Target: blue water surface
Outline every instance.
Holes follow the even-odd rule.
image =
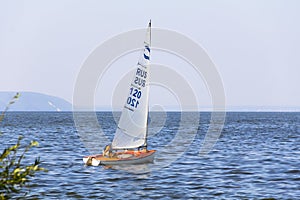
[[[148,144],[149,148],[158,150],[154,163],[135,166],[103,167],[83,166],[82,157],[90,153],[82,135],[74,124],[72,112],[8,112],[0,126],[1,151],[16,142],[19,135],[24,137],[22,143],[26,144],[31,140],[39,141],[39,147],[31,149],[25,160],[32,163],[36,157],[40,157],[42,161],[41,167],[47,168],[49,172],[40,172],[31,180],[30,191],[26,198],[55,199],[86,199],[90,198],[135,199],[171,199],[175,198],[182,199],[262,199],[266,198],[285,199],[300,199],[300,113],[242,112],[232,112],[226,114],[226,120],[220,137],[212,150],[208,154],[200,156],[199,151],[208,129],[210,122],[211,113],[189,113],[189,119],[182,119],[183,114],[179,112],[159,113],[153,113],[149,121],[149,137]],[[99,112],[97,115],[99,123],[107,141],[112,140],[119,114],[114,115],[110,112]],[[174,146],[170,155],[162,153],[164,148],[175,139],[183,141],[184,153],[181,145]],[[179,131],[190,135],[192,140],[185,144],[185,137],[175,138]],[[164,163],[169,156],[173,156],[177,159],[157,169],[157,163]],[[193,119],[198,119],[200,116],[200,123],[195,124]],[[90,126],[86,122],[84,129],[89,130]],[[99,142],[99,153],[103,150]],[[192,130],[196,130],[196,134],[192,135]]]

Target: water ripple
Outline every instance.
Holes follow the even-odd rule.
[[[206,132],[209,126],[210,113],[201,113],[201,119],[196,137],[183,156],[170,165],[156,171],[149,171],[155,164],[120,167],[87,167],[82,164],[82,156],[90,154],[83,145],[76,131],[71,113],[8,113],[1,127],[1,141],[5,141],[0,150],[16,142],[18,135],[24,135],[25,141],[37,140],[41,145],[29,153],[26,159],[30,160],[38,156],[43,160],[42,166],[48,169],[47,173],[42,172],[32,179],[31,191],[28,198],[54,199],[87,199],[91,198],[98,199],[106,198],[113,199],[139,199],[143,198],[152,199],[263,199],[271,198],[278,199],[300,199],[300,162],[299,158],[300,152],[299,121],[300,113],[228,113],[222,134],[214,149],[207,156],[198,156],[199,150]],[[159,130],[159,133],[152,133],[153,137],[149,139],[150,148],[158,149],[169,143],[174,137],[178,128],[188,132],[191,128],[189,123],[179,126],[180,118],[180,113],[168,113],[164,127],[158,129],[153,119],[149,130]],[[98,118],[101,122],[102,127],[107,130],[107,134],[111,139],[116,125],[111,113],[98,113]],[[155,162],[164,162],[167,155],[159,155]],[[84,128],[89,129],[88,123]]]

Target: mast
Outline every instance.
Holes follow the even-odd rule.
[[[147,120],[146,131],[145,139],[144,148],[145,146],[147,150],[147,144],[148,130],[148,125],[149,111],[149,103],[148,101],[148,105],[147,114],[148,112],[147,116]],[[151,19],[150,19],[148,27],[149,27],[150,34],[149,47],[151,47]],[[149,54],[149,58],[151,58],[150,53]],[[149,82],[148,83],[148,87],[150,87]],[[150,68],[150,63],[148,67]]]
[[[149,46],[151,47],[151,20],[150,18],[149,25],[148,24],[150,31],[150,41],[148,42],[150,42]]]

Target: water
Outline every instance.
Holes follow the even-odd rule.
[[[7,114],[0,128],[2,134],[0,152],[3,148],[15,143],[19,135],[23,135],[25,143],[31,140],[37,140],[41,146],[30,151],[26,159],[33,161],[38,155],[42,161],[42,166],[50,171],[39,173],[31,180],[30,192],[27,198],[56,199],[86,199],[90,198],[135,199],[170,199],[174,198],[187,199],[255,199],[271,198],[280,199],[300,199],[300,113],[227,113],[226,120],[221,136],[211,152],[204,156],[199,156],[199,150],[201,146],[210,121],[210,113],[201,113],[199,126],[192,127],[191,121],[199,117],[199,113],[190,113],[190,118],[186,120],[181,119],[182,113],[153,113],[148,133],[152,136],[149,140],[149,147],[158,150],[155,163],[146,165],[109,168],[105,167],[87,167],[83,165],[82,156],[90,155],[74,125],[72,113],[13,112]],[[178,131],[189,132],[194,128],[199,129],[194,139],[189,143],[185,153],[179,157],[179,159],[159,170],[149,171],[153,167],[158,163],[162,163],[167,156],[162,154],[163,147],[171,142]],[[112,113],[97,113],[99,121],[108,139],[112,138],[116,126]],[[180,155],[182,148],[174,146],[174,155]],[[150,172],[141,173],[144,168]],[[89,128],[88,122],[85,128]]]

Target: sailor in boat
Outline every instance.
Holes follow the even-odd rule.
[[[103,151],[103,154],[101,154],[105,157],[107,157],[111,158],[116,156],[116,155],[112,150],[111,144],[107,145],[106,145]]]

